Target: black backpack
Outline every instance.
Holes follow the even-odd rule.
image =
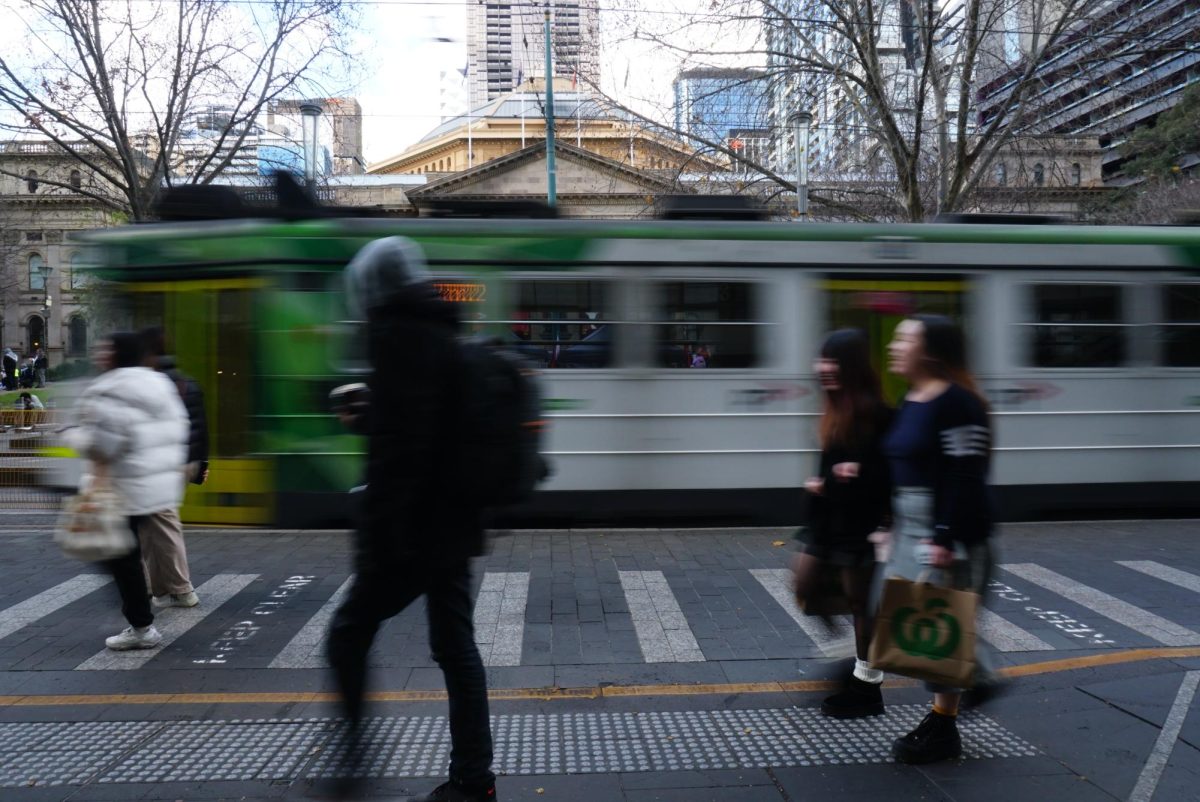
[[[465,374],[460,431],[462,452],[460,479],[465,498],[473,500],[479,508],[510,506],[527,501],[539,483],[549,475],[548,464],[540,453],[545,422],[542,416],[541,392],[536,373],[520,356],[503,348],[496,339],[468,338],[460,341],[460,352]]]

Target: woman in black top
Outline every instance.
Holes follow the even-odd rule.
[[[872,671],[866,661],[870,641],[869,596],[875,561],[874,545],[868,540],[887,516],[890,488],[887,463],[881,446],[891,415],[883,399],[879,378],[870,362],[868,340],[859,330],[848,329],[835,332],[826,339],[814,368],[824,394],[824,409],[819,428],[821,451],[819,474],[805,482],[809,497],[809,521],[804,549],[794,560],[797,598],[808,603],[819,602],[821,572],[826,566],[837,569],[853,615],[857,657],[855,669],[842,691],[823,701],[823,714],[847,719],[883,713],[881,691],[882,671]]]
[[[900,323],[889,346],[889,371],[908,380],[910,387],[884,441],[893,483],[893,549],[882,577],[900,576],[914,581],[932,569],[931,580],[982,594],[987,586],[992,563],[989,541],[992,519],[986,482],[992,438],[987,405],[968,369],[963,331],[943,316],[915,316]],[[904,763],[925,763],[960,756],[961,742],[956,723],[960,690],[934,686],[934,708],[914,731],[894,742],[893,755]]]

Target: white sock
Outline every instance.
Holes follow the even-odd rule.
[[[880,684],[883,680],[884,673],[882,670],[872,669],[867,661],[856,659],[853,676],[859,680],[873,684]]]

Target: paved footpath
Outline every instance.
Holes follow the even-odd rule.
[[[785,532],[764,530],[521,532],[493,537],[491,553],[477,562],[476,636],[489,669],[500,798],[504,800],[955,800],[1200,800],[1200,716],[1193,702],[1200,680],[1200,530],[1198,521],[1017,524],[1005,527],[980,632],[1014,681],[1010,693],[988,709],[964,716],[965,759],[919,769],[893,764],[888,745],[923,716],[929,698],[914,682],[889,681],[886,716],[855,722],[825,721],[817,711],[833,661],[848,654],[845,633],[830,634],[797,613],[787,596],[786,564],[794,546]],[[339,745],[333,692],[323,656],[324,631],[349,578],[348,536],[340,533],[193,530],[188,543],[201,606],[159,614],[165,645],[151,652],[112,654],[102,640],[123,627],[112,583],[92,566],[64,559],[50,542],[46,516],[0,518],[0,800],[179,800],[304,798],[310,779],[336,771]],[[371,796],[388,800],[431,787],[445,771],[449,749],[441,675],[430,658],[422,606],[418,604],[383,627],[374,653]]]

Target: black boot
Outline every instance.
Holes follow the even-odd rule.
[[[898,761],[909,764],[922,764],[957,758],[962,754],[961,739],[954,716],[943,715],[932,710],[913,731],[895,741],[893,745],[893,755]]]
[[[439,786],[428,794],[409,798],[407,802],[494,802],[497,798],[494,782],[483,788],[475,789],[466,789],[451,781]]]
[[[835,718],[847,719],[881,715],[884,711],[881,690],[881,683],[870,683],[851,675],[845,682],[841,691],[823,700],[821,707],[822,714]]]

